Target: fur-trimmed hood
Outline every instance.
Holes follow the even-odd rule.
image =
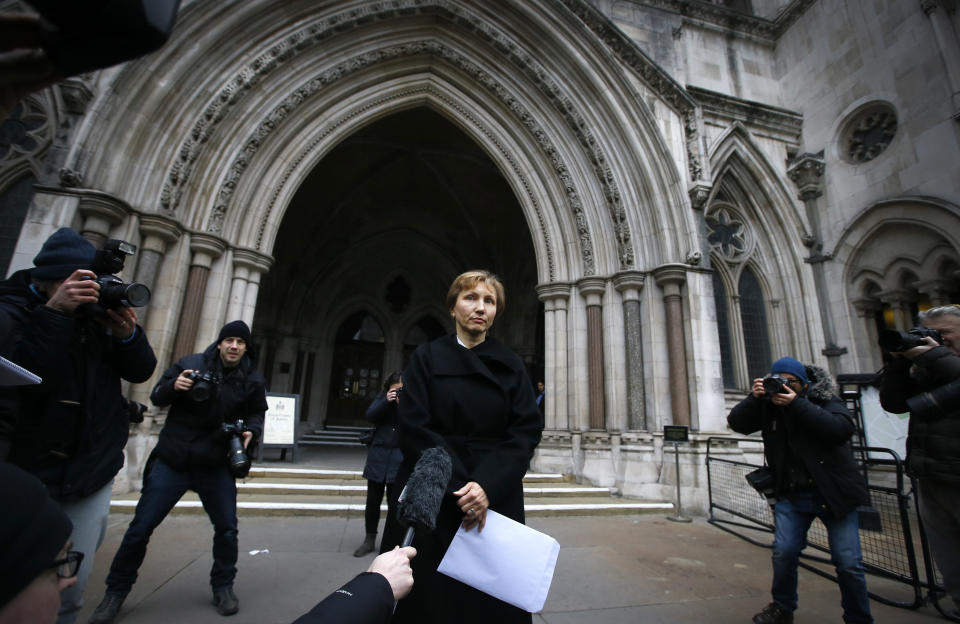
[[[804,364],[808,378],[810,382],[807,388],[805,396],[810,399],[822,402],[835,398],[839,398],[838,389],[834,380],[828,371],[820,367],[809,364]]]

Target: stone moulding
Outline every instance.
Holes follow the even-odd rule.
[[[516,178],[520,182],[531,205],[536,213],[539,228],[544,240],[547,255],[548,269],[551,281],[556,279],[557,272],[554,248],[551,235],[546,228],[542,208],[539,204],[521,167],[492,132],[458,103],[451,100],[428,84],[414,89],[406,89],[387,97],[377,99],[364,107],[355,109],[340,118],[330,121],[314,136],[309,145],[298,154],[284,171],[280,181],[272,191],[270,200],[260,221],[255,244],[258,251],[262,249],[264,235],[279,196],[293,175],[334,129],[340,127],[350,119],[371,109],[389,105],[389,101],[405,99],[418,94],[429,95],[444,102],[450,109],[454,110],[485,136],[509,164]],[[577,221],[582,227],[579,231],[582,256],[592,258],[592,244],[582,211]]]
[[[329,16],[322,21],[308,25],[271,48],[237,73],[220,91],[196,121],[190,134],[182,143],[175,161],[171,166],[160,194],[160,209],[169,213],[176,212],[193,166],[207,141],[228,110],[269,73],[304,50],[327,38],[364,25],[375,19],[384,19],[400,14],[425,14],[440,17],[485,39],[504,54],[504,59],[515,66],[533,83],[564,119],[588,155],[596,178],[603,190],[616,240],[621,269],[634,266],[634,252],[621,193],[614,179],[608,158],[570,97],[536,59],[494,25],[448,0],[421,1],[398,0],[390,3],[374,3]],[[299,104],[322,88],[359,70],[400,55],[431,54],[442,58],[475,77],[516,115],[550,159],[568,194],[568,201],[577,221],[585,274],[596,273],[592,246],[585,246],[589,239],[581,201],[569,175],[569,168],[561,162],[553,145],[531,111],[525,109],[502,84],[462,55],[437,42],[422,41],[364,53],[336,65],[297,89],[263,119],[231,166],[230,174],[219,190],[216,203],[208,220],[206,230],[214,234],[222,231],[231,195],[252,157],[265,139]]]

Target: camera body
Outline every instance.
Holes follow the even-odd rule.
[[[890,329],[879,331],[878,342],[879,346],[886,352],[900,352],[918,346],[925,344],[923,337],[931,337],[939,344],[943,345],[943,339],[938,331],[921,326],[917,326],[907,332]]]
[[[126,257],[136,253],[136,246],[123,240],[111,239],[104,243],[104,247],[96,252],[91,270],[98,275],[94,280],[100,285],[99,298],[98,302],[84,307],[95,314],[103,315],[107,309],[116,309],[122,307],[142,307],[149,303],[151,295],[150,291],[145,285],[134,282],[129,284],[125,283],[114,274],[123,270]]]
[[[222,377],[218,373],[211,371],[207,371],[200,373],[194,371],[185,376],[194,382],[193,386],[187,391],[189,398],[196,402],[205,402],[211,398],[222,381]]]
[[[251,463],[243,444],[244,421],[240,419],[233,423],[223,423],[221,431],[227,442],[228,449],[227,454],[228,466],[231,473],[234,478],[245,478],[249,472]]]
[[[785,394],[786,387],[790,380],[780,375],[773,374],[764,378],[762,382],[766,398],[770,398],[777,394]]]

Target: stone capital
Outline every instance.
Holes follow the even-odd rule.
[[[883,302],[895,308],[906,308],[909,303],[913,300],[914,295],[912,291],[905,289],[895,289],[876,293],[876,296]]]
[[[682,285],[686,280],[686,276],[688,269],[687,265],[677,264],[667,264],[654,269],[652,273],[657,285],[661,287],[669,285]]]
[[[204,233],[194,233],[191,235],[190,248],[193,253],[193,257],[191,261],[191,266],[200,266],[209,268],[214,260],[220,257],[227,247],[226,242],[217,237]]]
[[[824,159],[824,153],[822,150],[816,154],[810,153],[799,154],[787,161],[787,174],[797,187],[799,192],[799,198],[804,201],[822,196],[822,178],[825,170]]]
[[[536,292],[540,300],[545,302],[549,300],[562,300],[565,302],[569,299],[571,288],[571,284],[567,282],[552,282],[550,283],[541,284],[536,287]]]
[[[144,240],[142,247],[147,248],[147,239],[156,239],[153,243],[153,247],[158,251],[162,253],[164,250],[162,246],[178,240],[182,232],[182,228],[177,222],[172,219],[158,215],[153,214],[141,215],[139,222],[140,230]]]
[[[132,208],[124,201],[112,195],[100,191],[82,190],[75,192],[79,199],[77,209],[84,219],[81,229],[84,236],[90,235],[104,239],[108,238],[112,226],[122,223],[127,216],[133,212]]]
[[[704,207],[712,189],[712,186],[701,181],[698,181],[691,186],[688,191],[692,206],[696,210],[701,211]]]
[[[581,295],[586,299],[587,306],[597,306],[601,305],[602,297],[606,289],[606,279],[599,277],[592,276],[580,279],[576,282],[576,286]]]
[[[251,249],[241,248],[237,248],[233,250],[233,262],[235,267],[243,267],[258,273],[264,273],[268,272],[274,262],[274,258]]]
[[[645,274],[638,271],[624,271],[613,276],[612,282],[617,291],[622,294],[624,301],[639,300],[639,294],[643,287],[645,278]]]

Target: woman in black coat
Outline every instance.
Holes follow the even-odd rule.
[[[402,458],[399,448],[399,436],[397,408],[400,391],[403,386],[400,373],[394,372],[386,378],[383,388],[383,394],[377,396],[365,412],[365,419],[377,426],[372,435],[363,475],[367,480],[367,495],[365,507],[365,540],[353,553],[355,557],[361,557],[373,551],[380,517],[380,506],[386,489],[388,500],[388,516],[394,514],[394,506],[390,503],[398,498],[393,491],[393,486]]]
[[[486,334],[498,313],[503,312],[505,300],[503,287],[496,276],[486,271],[472,271],[459,275],[448,290],[446,303],[456,326],[456,334],[419,346],[404,372],[404,388],[399,410],[403,460],[397,482],[401,491],[423,450],[438,446],[447,450],[452,460],[452,475],[438,515],[436,531],[425,535],[417,534],[413,543],[419,554],[413,562],[414,588],[408,597],[400,601],[393,622],[427,624],[434,622],[531,622],[531,615],[435,571],[460,525],[467,530],[483,530],[487,508],[524,523],[523,478],[542,433],[543,421],[537,408],[532,387],[520,357]],[[389,517],[384,540],[389,548],[400,541],[401,531],[394,516]]]

